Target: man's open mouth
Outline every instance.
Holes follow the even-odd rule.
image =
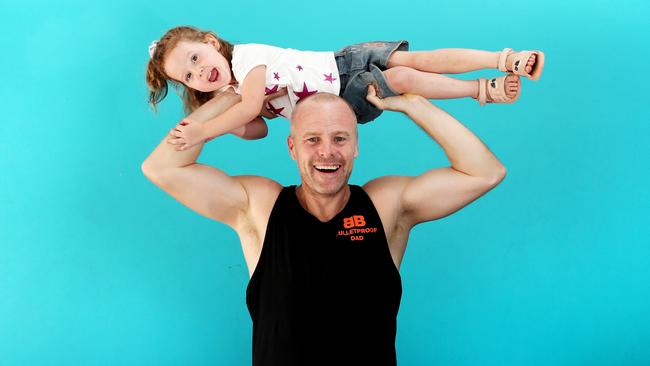
[[[315,167],[314,168],[320,172],[325,173],[332,173],[336,172],[341,168],[341,164],[317,164],[313,166]]]
[[[213,82],[217,80],[219,74],[217,69],[215,68],[213,68],[210,74],[209,79],[210,82]]]

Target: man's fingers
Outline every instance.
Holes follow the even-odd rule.
[[[271,100],[283,96],[287,94],[287,89],[288,88],[284,87],[275,92],[266,96],[264,100],[265,104]]]
[[[267,109],[267,102],[265,102],[262,107],[261,111],[260,112],[260,116],[270,119],[275,118],[275,115]]]
[[[382,109],[382,104],[381,100],[377,97],[375,87],[371,85],[368,88],[366,99],[370,102],[376,107]]]

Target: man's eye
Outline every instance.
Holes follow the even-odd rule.
[[[318,141],[318,138],[316,137],[310,137],[312,138],[308,138],[307,141],[311,143],[314,143]]]
[[[335,136],[335,141],[338,142],[342,142],[346,140],[346,138],[341,136],[337,136],[336,138]]]

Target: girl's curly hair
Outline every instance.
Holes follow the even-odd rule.
[[[214,37],[219,42],[220,46],[219,51],[230,64],[232,57],[233,45],[230,43],[216,36],[216,34],[210,31],[204,31],[188,26],[180,26],[171,29],[165,33],[157,43],[146,68],[146,82],[149,89],[149,102],[155,113],[157,104],[161,102],[166,96],[168,92],[168,84],[171,83],[176,87],[183,87],[182,99],[185,112],[190,113],[213,97],[213,92],[203,92],[189,88],[178,81],[174,80],[165,73],[164,67],[164,63],[168,54],[180,41],[203,42],[210,36]]]

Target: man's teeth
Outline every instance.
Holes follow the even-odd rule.
[[[341,165],[315,165],[316,169],[323,170],[336,170],[341,167],[339,166]]]

